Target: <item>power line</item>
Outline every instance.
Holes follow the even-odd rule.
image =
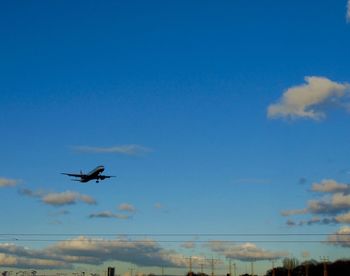
[[[327,243],[327,240],[321,240],[318,238],[331,235],[339,237],[336,242],[350,242],[347,238],[350,237],[350,233],[335,233],[331,234],[323,233],[156,233],[75,233],[0,233],[0,242],[60,242],[69,241],[75,238],[83,236],[89,238],[85,241],[106,242],[107,240],[101,238],[112,237],[122,237],[114,240],[112,240],[120,243],[155,243],[182,243],[187,242],[190,240],[197,243],[224,242],[225,243],[245,243],[249,242],[256,243]],[[144,240],[139,240],[141,236]],[[129,239],[131,238],[139,238],[137,239]],[[316,239],[311,239],[312,236]],[[345,239],[338,239],[342,237]],[[151,238],[150,241],[146,239]],[[84,240],[79,241],[84,242]]]
[[[252,240],[246,239],[248,240],[199,240],[194,242],[199,243],[221,242],[225,243],[326,243],[331,241],[321,240]],[[67,239],[27,239],[13,238],[11,239],[0,239],[0,242],[57,242],[74,241]],[[119,243],[177,243],[183,243],[189,240],[113,240]],[[85,240],[78,240],[81,242],[111,242],[111,240],[91,239]],[[350,243],[350,240],[336,240],[337,243],[345,242]]]
[[[218,236],[222,237],[235,236],[326,236],[330,235],[345,236],[350,236],[350,233],[331,233],[333,234],[325,233],[175,233],[158,233],[160,234],[152,233],[63,233],[5,233],[0,233],[0,236],[163,236],[161,237],[168,236],[176,236],[181,237],[185,236],[198,237],[203,237]]]

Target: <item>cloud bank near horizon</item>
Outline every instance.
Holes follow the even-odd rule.
[[[156,242],[152,240],[131,241],[123,240],[117,240],[95,239],[81,236],[73,239],[59,242],[42,249],[34,249],[9,243],[0,243],[0,265],[4,267],[40,269],[68,269],[72,268],[77,264],[100,265],[107,261],[123,261],[132,263],[141,266],[154,266],[183,267],[187,267],[187,261],[184,256],[172,250],[168,250],[163,248]]]
[[[213,241],[209,243],[209,247],[212,251],[225,257],[225,258],[238,260],[242,261],[246,261],[251,262],[249,261],[268,260],[273,260],[283,258],[289,255],[287,252],[277,252],[269,251],[262,248],[257,247],[257,245],[253,243],[248,242],[241,244],[235,244],[229,245],[226,243],[219,241]]]
[[[128,262],[135,265],[148,267],[157,266],[180,268],[188,267],[188,258],[174,250],[166,249],[154,240],[145,240],[131,241],[124,239],[112,239],[92,238],[80,236],[75,238],[58,242],[41,249],[33,249],[11,243],[0,243],[0,266],[12,268],[41,269],[72,269],[77,265],[101,265],[109,261],[117,261]],[[285,252],[273,252],[257,247],[254,243],[234,244],[228,245],[227,243],[216,241],[211,241],[206,247],[214,253],[219,254],[227,258],[245,261],[268,260],[279,259],[289,255]],[[210,264],[209,260],[199,256],[192,256],[192,261]],[[185,248],[193,248],[193,244],[190,245]]]

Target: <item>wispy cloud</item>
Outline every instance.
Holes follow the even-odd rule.
[[[46,192],[42,190],[34,191],[30,189],[26,188],[23,188],[18,190],[19,194],[30,197],[39,197],[39,198],[44,196],[46,193]]]
[[[290,210],[282,211],[281,214],[283,216],[289,216],[301,214],[305,214],[309,212],[308,211],[305,207],[305,209],[298,209]]]
[[[131,204],[127,203],[123,203],[119,205],[118,208],[119,211],[123,211],[130,212],[132,213],[136,211],[136,208]]]
[[[350,0],[348,0],[347,4],[347,8],[346,19],[349,24],[350,22]]]
[[[329,78],[312,76],[313,77],[305,77],[306,84],[295,86],[287,89],[276,103],[269,105],[267,113],[268,118],[284,118],[295,119],[302,118],[314,120],[318,120],[323,119],[326,115],[322,109],[325,104],[335,103],[339,103],[341,99],[344,99],[345,93],[350,87],[349,83],[338,83],[327,79]]]
[[[164,209],[164,205],[163,204],[158,202],[159,203],[155,203],[154,206],[154,208],[159,209]]]
[[[114,154],[133,155],[131,156],[143,155],[152,152],[152,149],[142,146],[134,144],[129,144],[131,145],[123,145],[108,147],[103,147],[83,146],[77,146],[73,147],[76,151],[84,153],[103,153]]]
[[[70,213],[70,211],[66,210],[61,210],[54,212],[50,212],[50,215],[53,216],[60,216],[69,215]]]
[[[108,218],[125,219],[130,219],[131,217],[131,216],[123,214],[112,213],[111,211],[103,211],[99,212],[93,213],[89,215],[89,218]]]
[[[159,211],[163,213],[168,213],[170,212],[170,208],[169,210],[168,206],[167,206],[162,203],[159,202],[155,203],[153,207]]]
[[[17,186],[20,182],[20,180],[13,179],[3,178],[0,177],[0,188],[3,187],[12,187]]]
[[[301,220],[297,222],[293,220],[289,219],[287,220],[286,224],[289,226],[300,226],[307,225],[309,226],[317,224],[320,225],[338,224],[339,223],[335,218],[331,217],[327,217],[323,218],[319,217],[312,217],[312,218],[305,220]]]
[[[307,182],[307,178],[303,177],[300,177],[298,181],[298,184],[303,185],[305,185]]]
[[[192,241],[187,241],[189,242],[185,242],[181,244],[181,247],[187,249],[194,249],[196,247],[196,243]]]

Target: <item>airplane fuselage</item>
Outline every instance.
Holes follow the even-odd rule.
[[[105,170],[104,166],[98,166],[85,175],[82,175],[80,182],[87,182],[91,180],[96,179],[97,181],[101,179],[102,180],[102,179],[100,176],[100,174]]]

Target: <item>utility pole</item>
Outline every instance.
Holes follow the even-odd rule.
[[[236,264],[235,263],[233,264],[234,270],[234,275],[232,276],[236,276]]]
[[[272,260],[272,276],[275,276],[275,262],[276,261]]]
[[[211,276],[215,276],[214,272],[215,268],[215,262],[219,260],[220,259],[215,259],[212,257],[210,261],[211,261]]]
[[[192,276],[193,272],[192,274],[192,257],[190,257],[185,259],[189,260],[189,276]]]
[[[206,262],[210,262],[211,270],[211,276],[215,276],[215,263],[221,259],[214,259],[213,257],[210,259],[203,259],[204,263],[206,260]],[[201,265],[201,270],[203,266],[203,262]]]
[[[322,257],[321,260],[323,263],[324,272],[323,270],[323,276],[328,276],[327,265],[328,261],[329,261],[328,257]]]
[[[232,276],[232,261],[230,258],[229,263],[229,275]]]
[[[190,276],[192,276],[192,257],[190,257],[189,261],[189,265],[190,267],[189,266],[190,272]]]
[[[309,276],[309,263],[310,262],[306,261],[305,266],[305,276]]]
[[[212,258],[211,263],[211,272],[212,270],[211,276],[214,276],[214,258]]]

